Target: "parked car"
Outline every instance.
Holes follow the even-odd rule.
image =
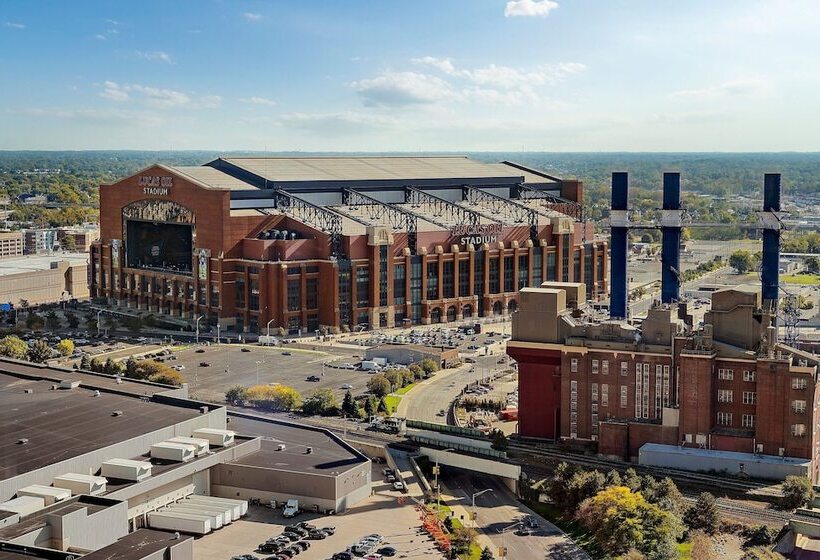
[[[210,363],[208,362],[203,362],[205,361],[199,363],[200,368],[201,367],[209,367],[210,365]]]
[[[393,484],[394,489],[398,491],[404,491],[405,487],[402,481],[395,481]]]
[[[311,375],[306,378],[306,381],[311,382],[319,382],[321,378],[315,375]]]
[[[340,386],[340,389],[344,389],[347,390],[352,389],[352,385],[345,383]]]
[[[388,557],[392,557],[396,555],[398,551],[394,548],[390,546],[386,546],[381,548],[377,550],[377,553],[382,555],[383,556]]]
[[[251,350],[250,348],[244,347],[239,351],[244,352],[250,352]]]
[[[199,348],[194,351],[197,353],[204,353],[205,351],[205,349],[201,348]]]
[[[326,527],[321,529],[321,531],[325,533],[326,535],[330,536],[334,534],[336,529],[334,526],[329,526],[331,527]]]
[[[346,551],[342,552],[334,553],[331,560],[353,560],[354,558],[353,554],[349,552]]]
[[[317,530],[313,530],[315,531],[310,531],[306,538],[312,540],[322,540],[328,537],[329,535],[323,531]]]

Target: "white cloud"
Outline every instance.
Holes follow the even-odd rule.
[[[507,18],[520,16],[527,17],[531,17],[535,16],[544,17],[548,16],[551,11],[559,7],[558,3],[552,0],[511,0],[506,3],[504,14]]]
[[[103,41],[107,40],[107,38],[105,35],[101,34],[95,34],[93,37],[96,39]]]
[[[328,135],[341,136],[397,128],[399,123],[396,119],[389,117],[347,111],[349,112],[325,113],[303,113],[299,112],[282,115],[275,120],[275,124],[286,128]]]
[[[428,66],[437,69],[446,74],[454,74],[456,71],[451,59],[447,58],[440,58],[429,56],[425,56],[423,57],[411,59],[411,62],[418,65]]]
[[[169,54],[162,51],[150,51],[152,52],[140,51],[139,50],[134,53],[139,57],[151,61],[157,61],[164,62],[169,64],[173,64],[173,60]]]
[[[251,21],[255,22],[260,20],[262,19],[262,15],[258,13],[246,12],[242,15],[247,21]]]
[[[14,22],[6,21],[3,26],[16,29],[25,29],[27,25],[18,22]]]
[[[195,98],[186,93],[165,88],[160,88],[138,84],[121,84],[111,81],[107,81],[102,84],[103,89],[99,95],[104,98],[114,101],[122,102],[133,100],[154,108],[163,109],[179,107],[192,108],[202,108],[209,109],[221,106],[222,98],[216,95],[209,95]]]
[[[757,78],[747,78],[728,81],[715,85],[704,88],[696,89],[681,90],[671,93],[669,97],[682,99],[701,100],[705,100],[732,97],[742,97],[758,95],[767,93],[770,88],[770,84],[765,80]]]
[[[413,72],[387,72],[375,78],[352,82],[352,86],[362,98],[365,106],[403,106],[432,103],[446,99],[453,98],[455,94],[449,83],[439,77]]]
[[[251,104],[269,106],[275,106],[276,102],[270,99],[263,97],[257,96],[253,96],[249,98],[243,98],[239,100],[244,103]]]
[[[89,108],[70,109],[57,107],[32,107],[9,111],[10,113],[52,119],[62,119],[99,125],[126,126],[134,124],[142,126],[156,126],[162,124],[162,120],[157,114],[146,111],[116,110]]]

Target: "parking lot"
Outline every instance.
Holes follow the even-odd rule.
[[[375,346],[381,344],[412,344],[430,347],[458,348],[460,353],[468,353],[483,352],[485,347],[500,342],[503,338],[501,325],[494,325],[496,329],[488,328],[477,334],[460,331],[454,328],[442,327],[435,327],[424,329],[413,329],[405,332],[389,334],[375,333],[368,336],[355,338],[351,343],[366,346]]]
[[[286,519],[278,512],[259,506],[252,506],[246,517],[195,541],[194,546],[194,556],[199,560],[228,560],[237,555],[251,554],[264,559],[268,554],[253,552],[258,545],[281,534],[284,526],[306,520],[318,528],[335,527],[335,533],[324,540],[311,540],[309,549],[295,557],[301,560],[322,560],[331,558],[334,553],[343,551],[367,535],[378,534],[384,537],[385,541],[381,546],[390,546],[397,550],[396,558],[421,558],[440,559],[445,557],[434,547],[432,539],[420,531],[421,523],[413,502],[391,488],[383,480],[380,466],[375,464],[372,477],[374,494],[343,514],[334,516],[319,516],[305,513],[291,519]],[[400,495],[403,503],[399,503]]]
[[[369,376],[367,372],[327,366],[323,367],[323,362],[346,363],[358,363],[355,351],[325,348],[316,351],[297,348],[288,345],[277,347],[268,347],[249,345],[213,345],[207,346],[193,346],[174,352],[175,359],[165,362],[172,367],[181,366],[181,373],[189,384],[191,395],[195,398],[218,402],[222,400],[227,389],[235,385],[249,386],[257,384],[278,383],[292,387],[307,397],[315,389],[330,388],[340,396],[345,393],[347,385],[354,394],[363,393]],[[308,376],[319,381],[307,381]]]

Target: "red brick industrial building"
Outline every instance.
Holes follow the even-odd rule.
[[[593,238],[592,224],[583,221],[581,182],[562,180],[512,163],[485,164],[462,157],[310,157],[301,158],[221,158],[200,167],[155,166],[100,189],[101,240],[92,247],[92,295],[124,307],[192,321],[201,316],[224,331],[264,333],[268,326],[296,333],[321,329],[375,328],[453,321],[474,317],[505,314],[517,308],[518,289],[550,280],[582,282],[593,299],[607,292],[607,243]]]
[[[778,342],[772,314],[763,310],[760,293],[754,287],[715,291],[702,328],[693,328],[683,305],[667,304],[654,307],[638,329],[623,321],[598,321],[585,310],[584,285],[548,283],[542,287],[521,290],[519,310],[513,317],[513,337],[506,350],[519,363],[519,433],[529,437],[584,441],[604,455],[636,460],[644,443],[666,444],[673,453],[690,448],[704,451],[703,460],[712,451],[753,454],[757,461],[767,456],[810,460],[810,475],[816,484],[820,479],[816,458],[820,449],[820,416],[818,412],[818,357]]]

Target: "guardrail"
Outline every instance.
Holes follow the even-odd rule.
[[[417,420],[406,419],[406,426],[409,428],[414,428],[445,433],[486,440],[485,434],[479,430],[472,428],[453,426]]]

